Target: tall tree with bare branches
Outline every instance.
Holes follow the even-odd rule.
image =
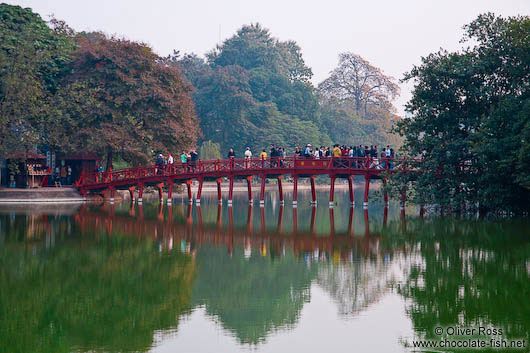
[[[326,98],[339,102],[352,102],[358,114],[366,116],[369,105],[386,110],[392,110],[392,100],[396,98],[399,94],[399,87],[395,82],[394,78],[384,75],[380,69],[372,65],[360,56],[350,52],[346,52],[339,55],[339,65],[335,69],[331,71],[330,76],[318,85],[320,93]]]

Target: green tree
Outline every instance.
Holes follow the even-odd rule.
[[[404,78],[415,82],[413,97],[406,107],[412,116],[399,122],[396,131],[405,137],[404,151],[413,156],[423,156],[425,160],[424,169],[413,183],[416,201],[437,204],[450,211],[459,211],[478,204],[482,211],[514,210],[519,211],[529,208],[530,190],[528,183],[529,166],[528,162],[528,117],[530,97],[529,85],[530,79],[530,18],[526,16],[503,18],[486,13],[465,27],[465,41],[471,41],[475,44],[459,52],[451,53],[442,50],[423,59],[421,65],[413,68]]]
[[[204,138],[220,144],[223,152],[233,147],[240,156],[247,145],[256,150],[273,143],[291,148],[302,143],[327,144],[330,140],[320,127],[319,103],[314,88],[309,81],[312,75],[311,69],[305,65],[299,46],[293,41],[282,42],[272,37],[267,29],[256,24],[243,27],[233,36],[207,55],[207,62],[192,54],[180,58],[177,52],[166,60],[169,64],[179,66],[184,74],[196,87],[196,91],[193,95]]]
[[[59,88],[61,78],[64,74],[74,49],[74,44],[57,26],[55,31],[45,23],[38,14],[33,13],[30,9],[0,3],[0,153],[10,152],[21,149],[30,150],[39,145],[51,143],[46,138],[49,132],[44,128],[54,126],[59,130],[62,120],[55,113],[55,107],[53,103],[53,97]]]

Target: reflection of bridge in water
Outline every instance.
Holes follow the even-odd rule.
[[[233,207],[227,207],[228,221],[223,224],[222,205],[217,205],[216,224],[204,224],[201,207],[187,204],[184,220],[175,220],[173,205],[159,204],[156,219],[145,218],[143,204],[136,205],[131,203],[127,214],[117,214],[114,204],[105,203],[100,209],[104,212],[88,211],[84,205],[74,218],[83,231],[105,230],[109,235],[115,232],[142,237],[153,237],[160,241],[164,249],[170,250],[183,241],[188,251],[201,246],[202,243],[226,246],[231,255],[235,247],[242,247],[248,252],[257,249],[263,254],[270,253],[279,254],[284,253],[286,248],[291,248],[296,255],[304,253],[317,253],[329,259],[338,257],[343,261],[351,261],[352,252],[364,256],[378,256],[380,235],[371,233],[369,220],[368,209],[363,209],[364,227],[360,233],[353,228],[354,206],[349,208],[348,224],[346,232],[335,232],[335,217],[333,208],[329,208],[330,235],[316,234],[316,221],[317,207],[311,207],[311,214],[309,232],[305,231],[300,232],[298,228],[298,208],[292,208],[292,226],[286,229],[283,224],[285,210],[283,205],[279,206],[276,228],[272,230],[266,228],[265,208],[259,207],[259,220],[253,218],[253,206],[249,205],[244,226],[234,226]],[[383,226],[386,226],[388,218],[388,208],[384,209]],[[404,210],[401,213],[402,225],[406,227]],[[254,222],[259,222],[259,230],[255,229]],[[196,216],[194,222],[193,213],[194,207]]]
[[[318,285],[334,300],[340,315],[354,316],[378,302],[396,282],[394,269],[406,252],[405,245],[388,243],[388,238],[370,229],[368,210],[361,210],[364,226],[354,229],[354,207],[347,210],[348,219],[340,219],[339,209],[306,209],[312,215],[298,219],[305,209],[289,209],[288,214],[281,204],[277,211],[277,217],[266,225],[267,208],[249,206],[246,212],[234,213],[231,207],[227,208],[217,205],[199,207],[192,205],[130,205],[129,209],[105,202],[99,209],[84,205],[72,217],[30,213],[20,219],[28,225],[27,231],[36,233],[31,239],[40,239],[46,233],[46,246],[54,247],[54,235],[63,240],[65,234],[94,238],[104,247],[106,239],[114,237],[126,237],[152,240],[154,245],[148,249],[157,249],[162,253],[148,252],[142,256],[165,256],[165,252],[180,252],[192,254],[200,268],[194,281],[192,304],[194,308],[205,307],[206,313],[236,335],[240,342],[257,344],[277,330],[293,328],[299,320],[303,307],[311,298],[311,286]],[[330,231],[327,235],[317,234],[317,224],[323,220],[317,217],[323,210],[329,218]],[[335,232],[335,216],[339,225],[347,225],[346,231]],[[389,217],[387,209],[379,222],[385,225]],[[243,256],[249,261],[240,261]],[[239,305],[226,305],[235,302]]]

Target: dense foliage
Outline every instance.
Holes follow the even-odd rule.
[[[396,129],[405,139],[404,150],[411,155],[424,155],[426,167],[413,183],[416,202],[441,204],[443,210],[460,212],[471,206],[478,206],[481,211],[527,211],[530,206],[530,153],[530,18],[526,16],[504,18],[485,13],[466,26],[465,40],[474,44],[459,52],[451,53],[443,50],[423,58],[423,62],[406,75],[406,79],[415,81],[413,96],[407,107],[413,118],[402,120]]]
[[[71,60],[74,45],[69,38],[54,31],[36,14],[32,13],[31,10],[0,3],[0,153],[5,153],[15,147],[30,148],[40,143],[43,132],[43,127],[48,126],[48,122],[54,118],[55,108],[53,102],[53,98],[60,86],[59,80],[66,72],[67,63]],[[53,134],[53,130],[48,133]]]
[[[224,156],[231,146],[240,157],[248,145],[256,152],[272,143],[291,150],[306,143],[317,145],[330,145],[332,141],[347,144],[398,144],[400,140],[388,133],[396,118],[390,101],[399,93],[393,80],[359,56],[347,53],[341,55],[341,63],[317,89],[311,84],[312,71],[305,63],[299,46],[293,41],[280,41],[258,24],[246,25],[203,58],[191,54],[180,57],[178,53],[161,59],[147,45],[96,33],[76,33],[62,21],[52,20],[48,24],[30,10],[3,4],[0,8],[1,23],[0,66],[0,120],[2,127],[0,138],[0,153],[35,149],[67,152],[90,151],[107,158],[107,168],[112,166],[113,156],[130,164],[146,163],[158,152],[179,153],[195,146],[198,138],[219,145],[220,156]],[[338,73],[346,67],[344,59],[353,55],[360,65],[360,76],[349,75],[347,84],[358,88],[356,97],[344,95],[333,89]],[[188,80],[182,79],[181,70]]]
[[[147,45],[106,36],[101,33],[76,33],[67,27],[63,22],[52,20],[49,26],[37,15],[28,9],[2,4],[0,8],[1,23],[0,32],[0,120],[2,127],[0,138],[0,153],[8,153],[20,149],[29,150],[36,147],[64,152],[89,151],[107,156],[107,162],[111,162],[113,153],[131,163],[144,162],[152,158],[154,152],[164,152],[190,148],[195,144],[199,129],[190,95],[192,87],[184,81],[178,69],[166,65]]]
[[[332,92],[326,95],[311,84],[312,71],[304,62],[300,48],[294,41],[281,41],[271,36],[268,30],[257,24],[242,27],[235,35],[225,41],[203,59],[193,54],[179,56],[178,52],[166,59],[168,63],[179,67],[197,89],[193,96],[204,137],[220,144],[223,154],[232,146],[240,157],[247,145],[257,152],[270,144],[281,145],[292,151],[294,147],[310,143],[317,145],[328,145],[334,142],[349,144],[369,143],[398,143],[399,139],[388,134],[393,121],[397,119],[389,102],[397,93],[397,86],[377,69],[359,57],[367,66],[368,74],[377,73],[378,78],[366,83],[362,94],[367,95],[368,91],[375,93],[363,102],[362,109],[358,109],[353,100],[339,98]],[[384,97],[376,87],[382,78],[391,90],[386,106],[376,105],[375,97]]]

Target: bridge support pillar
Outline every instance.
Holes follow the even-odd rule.
[[[283,189],[282,182],[283,176],[281,175],[277,177],[278,183],[278,188],[280,203],[282,205],[284,204],[284,200]]]
[[[136,187],[132,186],[128,188],[130,195],[130,199],[131,203],[134,202],[134,194],[135,188]]]
[[[315,180],[316,176],[315,175],[311,175],[310,179],[311,191],[312,199],[311,204],[315,205],[317,204],[316,193],[315,184]]]
[[[348,178],[349,196],[350,200],[350,204],[351,206],[355,205],[354,192],[353,186],[353,182],[354,176],[352,175],[351,174]]]
[[[260,199],[260,207],[264,207],[264,205],[265,199],[264,201],[265,195],[266,177],[267,176],[263,175],[261,177],[261,182]]]
[[[164,201],[163,200],[163,189],[164,183],[158,183],[157,186],[159,197],[160,202]]]
[[[222,203],[222,192],[221,188],[222,178],[218,178],[216,181],[217,185],[217,189],[218,203]]]
[[[231,207],[232,205],[233,197],[233,193],[234,179],[235,178],[231,177],[229,179],[229,187],[228,202],[228,206]]]
[[[199,205],[200,205],[201,196],[202,192],[203,182],[204,181],[201,177],[198,181],[199,181],[199,184],[196,199],[196,204]]]
[[[170,204],[172,203],[172,198],[173,184],[174,184],[172,180],[168,180],[167,182],[168,186],[168,192],[167,203]]]
[[[251,203],[253,202],[252,191],[252,182],[253,176],[250,176],[246,177],[247,186],[248,196],[248,202]]]
[[[370,183],[370,175],[365,175],[365,181],[364,198],[363,207],[367,208],[366,207],[368,206],[368,202]]]
[[[331,176],[330,189],[329,202],[329,206],[332,207],[334,206],[334,197],[335,183],[336,179],[334,175],[332,178]]]
[[[192,194],[191,185],[193,181],[192,180],[188,180],[186,181],[187,189],[188,199],[188,203],[192,203],[193,201]]]
[[[143,199],[143,193],[144,185],[140,183],[139,185],[138,183],[138,202],[139,204],[142,203]]]

